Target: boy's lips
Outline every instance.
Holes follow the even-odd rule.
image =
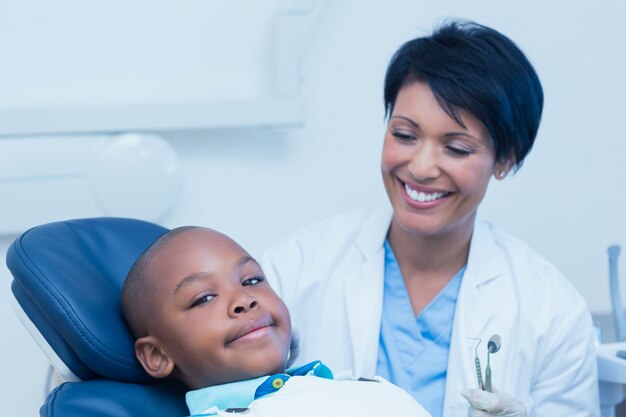
[[[264,316],[249,321],[244,324],[235,334],[226,341],[227,345],[247,337],[248,335],[252,336],[252,333],[259,331],[260,334],[261,331],[272,327],[274,323],[270,316]]]

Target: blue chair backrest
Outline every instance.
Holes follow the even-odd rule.
[[[123,318],[121,307],[121,290],[126,275],[136,258],[167,229],[152,223],[132,219],[114,218],[91,218],[52,223],[30,229],[15,240],[7,252],[7,265],[14,278],[11,288],[18,303],[46,341],[62,361],[82,382],[65,383],[51,393],[41,411],[41,415],[69,417],[80,416],[132,417],[160,415],[174,417],[187,415],[184,399],[184,387],[173,381],[164,382],[155,380],[145,373],[134,354],[134,339]]]

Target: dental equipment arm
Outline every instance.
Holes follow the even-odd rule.
[[[626,341],[626,314],[625,314],[621,298],[618,271],[618,259],[622,248],[618,245],[612,245],[608,247],[609,265],[609,273],[611,296],[613,318],[614,318],[616,333],[618,341]]]

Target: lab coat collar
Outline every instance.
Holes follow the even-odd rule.
[[[344,302],[352,346],[353,370],[356,376],[370,377],[375,375],[380,332],[384,283],[384,244],[392,217],[392,212],[390,208],[372,210],[368,214],[368,218],[364,220],[362,229],[355,237],[354,242],[363,257],[363,262],[344,282]]]
[[[487,327],[494,319],[494,309],[486,302],[481,302],[484,298],[484,290],[502,275],[502,262],[489,224],[481,219],[476,219],[470,246],[467,268],[465,272],[457,300],[457,304],[449,357],[448,372],[448,384],[453,387],[455,392],[450,394],[455,395],[460,404],[466,404],[465,400],[460,398],[460,389],[477,386],[475,370],[471,365],[474,359],[475,348],[477,342],[472,338],[480,338],[484,340],[491,335],[485,335]],[[455,383],[463,381],[464,386],[455,386]],[[461,363],[454,363],[460,359]]]
[[[363,257],[363,263],[344,282],[344,301],[348,321],[354,361],[353,369],[356,374],[362,376],[370,376],[375,374],[380,332],[380,326],[384,285],[384,244],[393,214],[390,208],[371,210],[361,230],[355,238],[354,243],[359,249]],[[488,223],[477,217],[471,240],[467,267],[462,281],[456,313],[450,357],[462,357],[464,361],[473,359],[472,355],[474,343],[468,337],[480,336],[492,318],[492,311],[480,302],[466,307],[464,300],[476,300],[481,287],[496,279],[501,273],[502,268],[497,253],[497,248]],[[450,364],[449,372],[454,377],[461,378],[461,384],[470,384],[473,373],[464,364]],[[458,372],[450,371],[458,365]],[[465,374],[456,376],[459,372]]]
[[[355,244],[359,249],[366,260],[373,256],[378,255],[383,248],[392,219],[393,213],[392,208],[386,207],[384,208],[378,208],[373,210],[368,213],[369,218],[364,221],[363,227],[355,239]]]
[[[498,253],[498,249],[489,224],[481,219],[477,219],[471,241],[467,267],[460,288],[457,303],[448,363],[443,417],[451,417],[467,412],[467,402],[460,394],[463,389],[476,387],[477,383],[474,362],[474,353],[477,342],[471,338],[480,338],[484,340],[491,335],[485,334],[487,327],[494,319],[494,310],[484,302],[480,302],[484,299],[483,290],[501,277],[503,269],[501,258]]]
[[[479,286],[488,282],[498,277],[501,273],[502,268],[500,259],[497,255],[497,248],[488,223],[478,217],[475,222],[474,229],[470,243],[467,268],[463,280],[468,285]]]
[[[488,223],[477,216],[471,240],[468,261],[468,267],[463,280],[469,284],[478,286],[497,277],[500,273],[501,267],[496,254],[497,249]],[[392,219],[393,213],[392,208],[386,207],[373,210],[369,213],[369,218],[365,221],[362,229],[354,241],[366,261],[373,256],[380,255],[384,245]]]
[[[384,283],[384,250],[382,246],[380,250],[365,260],[362,265],[346,278],[343,284],[344,302],[350,335],[353,363],[352,369],[357,376],[371,377],[375,375],[380,332]]]

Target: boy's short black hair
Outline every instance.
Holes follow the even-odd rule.
[[[201,228],[196,226],[183,226],[168,231],[162,235],[138,257],[128,273],[122,289],[122,304],[123,314],[126,321],[133,334],[136,338],[145,336],[147,331],[146,326],[146,318],[150,316],[151,308],[150,299],[152,298],[147,292],[147,278],[146,271],[154,255],[172,239],[181,233],[188,230]]]
[[[418,81],[428,83],[442,109],[459,124],[464,126],[457,110],[462,108],[481,121],[490,134],[494,144],[496,160],[501,161],[511,156],[515,158],[516,170],[520,167],[533,145],[539,126],[543,105],[543,89],[534,68],[521,50],[508,38],[494,29],[467,20],[452,20],[444,23],[429,36],[417,38],[407,42],[394,54],[387,69],[384,88],[384,100],[386,116],[391,116],[398,93],[405,85]]]

